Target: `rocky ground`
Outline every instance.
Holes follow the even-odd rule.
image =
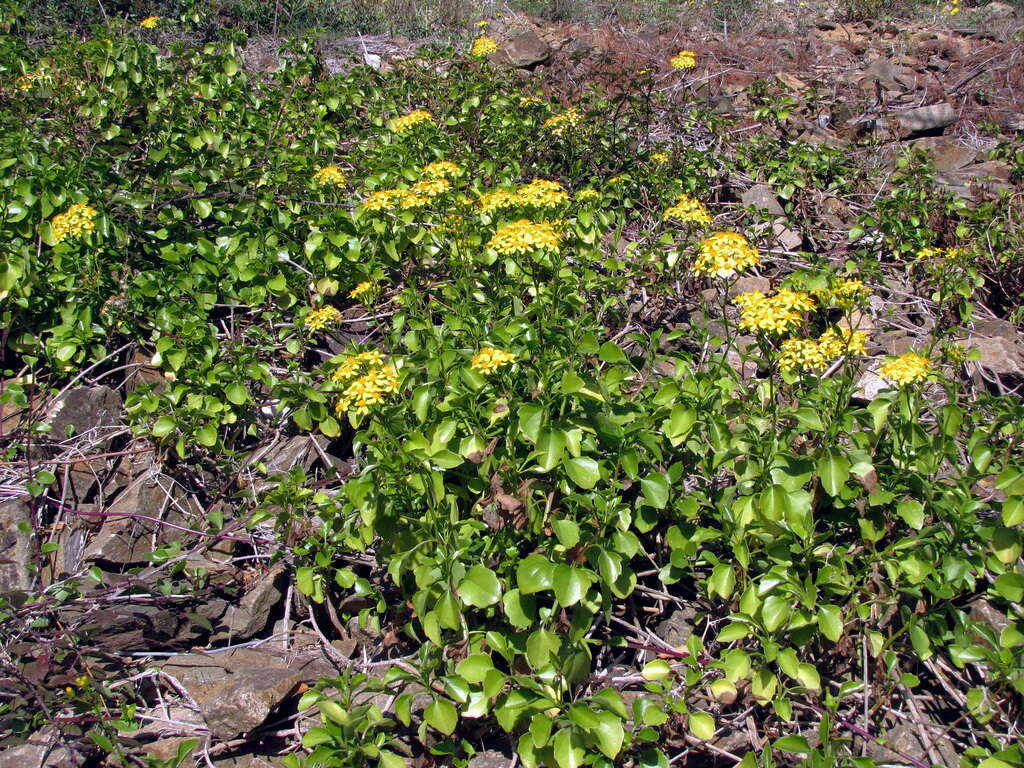
[[[305,435],[273,434],[229,476],[214,475],[159,454],[145,441],[133,439],[122,414],[123,397],[140,382],[162,375],[141,356],[115,375],[96,380],[87,369],[55,397],[33,397],[26,405],[4,404],[1,438],[36,420],[50,425],[49,437],[35,441],[27,458],[0,462],[0,593],[35,592],[49,587],[53,602],[20,602],[2,628],[4,677],[16,668],[29,707],[34,687],[73,684],[61,678],[68,654],[84,657],[138,696],[139,729],[128,734],[141,754],[172,761],[184,747],[184,764],[261,768],[281,765],[280,757],[310,724],[297,713],[297,696],[317,680],[353,666],[374,677],[409,652],[393,628],[359,622],[360,598],[314,610],[293,586],[294,572],[267,524],[246,529],[239,509],[297,465],[316,477],[348,475],[352,459],[327,439]],[[695,85],[708,106],[742,120],[737,128],[848,148],[867,166],[894,169],[899,151],[909,145],[933,152],[938,183],[973,206],[1022,189],[1008,162],[988,159],[993,124],[1005,134],[1024,132],[1024,54],[1015,9],[996,1],[977,11],[977,24],[964,28],[784,17],[769,26],[741,33],[632,32],[616,27],[536,26],[520,16],[499,22],[489,33],[508,42],[492,58],[568,102],[581,88],[627,86],[609,64],[629,63],[639,74],[681,48],[695,49],[701,58]],[[723,203],[763,211],[781,252],[794,255],[811,241],[818,252],[847,249],[859,201],[822,195],[798,223],[786,214],[775,188],[736,176],[719,190]],[[977,385],[1010,393],[1024,383],[1024,342],[1009,307],[980,304],[974,324],[963,329],[964,342],[979,352],[972,369]],[[956,762],[957,746],[925,713],[916,722],[893,719],[886,737],[892,749],[870,744],[871,754],[889,763]],[[0,768],[82,765],[86,757],[72,745],[73,722],[63,735],[47,728],[0,753]],[[409,42],[362,38],[325,45],[322,61],[329,72],[359,60],[384,69],[413,51]],[[875,352],[899,353],[924,338],[934,320],[928,298],[908,294],[899,300],[919,305],[918,322],[899,326],[886,320],[884,304],[874,307]],[[651,624],[653,635],[672,646],[682,645],[695,624],[693,612],[665,607],[664,619]],[[780,122],[758,118],[751,88],[767,79],[786,97],[790,115]],[[717,752],[727,754],[760,743],[762,736],[750,720],[716,742]],[[659,141],[728,142],[729,136],[686,136],[654,120],[651,135]],[[637,302],[637,320],[648,326],[676,322],[674,311]],[[504,746],[474,756],[472,768],[505,768],[513,763]],[[28,480],[43,467],[56,477],[46,494],[33,498],[26,492]],[[250,48],[253,70],[273,69],[276,59],[265,42]],[[83,577],[84,595],[61,598],[59,585],[71,576]],[[979,599],[973,610],[997,627],[1007,619]],[[879,379],[869,369],[860,382],[868,397]],[[220,534],[205,533],[213,519],[230,521]],[[385,712],[393,701],[383,694],[377,703]],[[891,300],[897,300],[902,285],[893,280]],[[801,224],[817,220],[814,232]]]

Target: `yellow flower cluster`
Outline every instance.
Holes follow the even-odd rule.
[[[665,152],[656,152],[651,155],[650,158],[653,163],[657,165],[662,165],[668,163],[670,160],[670,155]]]
[[[331,380],[338,384],[344,384],[359,375],[367,372],[371,369],[382,366],[384,362],[384,355],[376,350],[368,350],[363,352],[353,354],[346,357],[338,368],[332,373]]]
[[[421,124],[429,123],[434,125],[435,121],[433,116],[429,111],[423,110],[415,110],[407,114],[394,119],[392,125],[392,130],[396,133],[401,134]]]
[[[349,298],[361,300],[372,296],[376,290],[376,285],[370,281],[362,281],[348,293]]]
[[[451,182],[443,178],[432,178],[422,180],[413,185],[409,191],[412,195],[430,198],[438,196],[447,192],[451,189]]]
[[[600,193],[596,190],[590,188],[586,188],[576,193],[576,199],[581,202],[597,199],[600,197]]]
[[[405,189],[388,189],[372,192],[362,204],[365,211],[376,211],[400,209],[411,209],[426,206],[429,202],[429,198]]]
[[[557,253],[560,249],[561,243],[561,238],[554,225],[549,222],[531,222],[525,218],[519,221],[501,226],[489,242],[488,247],[504,255],[522,254],[541,249]]]
[[[689,195],[683,194],[677,198],[676,203],[664,212],[664,218],[694,223],[705,226],[711,223],[712,218],[706,207],[701,202]]]
[[[559,182],[550,180],[535,179],[528,184],[519,187],[516,193],[520,204],[540,208],[555,207],[568,201],[569,195]]]
[[[342,319],[341,313],[335,308],[331,306],[324,306],[313,310],[306,315],[304,319],[304,326],[311,332],[318,332],[338,324]]]
[[[317,185],[333,185],[339,187],[344,187],[346,183],[346,178],[344,172],[336,165],[329,165],[322,168],[315,173],[312,178],[313,183]]]
[[[532,106],[540,106],[544,104],[544,100],[538,97],[524,96],[519,98],[519,105],[527,107]]]
[[[521,186],[515,191],[500,189],[483,193],[480,197],[477,204],[480,211],[487,213],[520,206],[531,206],[539,208],[550,208],[566,203],[570,197],[560,182],[548,180],[535,179],[531,182]]]
[[[803,312],[813,309],[814,303],[810,295],[806,293],[782,288],[774,296],[768,297],[760,291],[753,291],[739,295],[732,302],[741,308],[740,328],[749,331],[762,331],[772,333],[780,333],[790,330],[800,324],[803,319]]]
[[[951,16],[955,16],[959,14],[961,9],[961,0],[951,0],[950,4],[946,6],[945,10],[947,14]]]
[[[488,56],[498,50],[499,47],[497,42],[491,38],[484,36],[476,39],[473,44],[470,55],[474,57],[483,58]]]
[[[716,232],[704,240],[699,247],[699,254],[693,268],[694,273],[698,275],[714,276],[723,278],[732,276],[750,267],[759,265],[761,261],[757,250],[751,246],[743,235],[735,232]]]
[[[561,114],[550,117],[543,124],[542,128],[551,132],[557,137],[562,137],[568,132],[578,127],[582,121],[582,114],[574,107]]]
[[[156,27],[161,19],[161,17],[156,15],[144,18],[139,24],[140,27],[147,29],[152,29]]]
[[[96,210],[86,203],[77,203],[70,206],[66,212],[57,215],[52,218],[50,224],[54,243],[59,243],[70,237],[77,237],[93,231],[95,227],[94,219],[97,214]]]
[[[682,70],[694,68],[696,65],[696,53],[690,50],[681,50],[676,56],[670,59],[670,63],[673,68]]]
[[[484,375],[490,375],[499,368],[512,362],[515,360],[515,356],[508,352],[488,346],[483,346],[479,352],[472,357],[471,362],[471,367]]]
[[[843,356],[865,354],[867,337],[863,332],[839,328],[829,328],[819,339],[795,338],[782,341],[780,356],[778,360],[780,371],[802,370],[820,371],[825,369],[829,364]]]
[[[437,161],[424,166],[422,170],[423,175],[430,178],[458,178],[462,173],[462,168],[454,162],[446,161]]]
[[[47,83],[52,80],[52,76],[41,66],[36,69],[27,72],[18,77],[15,81],[15,86],[18,90],[25,91],[29,90],[38,82]]]
[[[816,294],[822,301],[829,302],[842,309],[849,310],[860,304],[868,298],[870,291],[861,280],[853,278],[839,278],[829,288]]]
[[[921,381],[926,378],[930,371],[930,361],[925,357],[912,352],[908,352],[898,357],[890,359],[881,365],[879,372],[882,377],[901,387]]]
[[[346,388],[336,406],[336,410],[339,414],[346,411],[354,409],[357,414],[368,412],[371,408],[384,402],[388,395],[398,392],[398,375],[394,367],[390,365],[380,365],[371,369],[351,382]]]

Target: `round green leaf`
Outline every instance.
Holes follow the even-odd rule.
[[[481,565],[474,565],[467,571],[464,579],[458,584],[457,591],[464,602],[478,608],[483,608],[495,604],[501,597],[502,591],[500,582],[494,572]]]

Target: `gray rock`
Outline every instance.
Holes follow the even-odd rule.
[[[729,287],[729,297],[732,298],[750,292],[757,291],[768,294],[771,290],[771,282],[768,278],[757,276],[744,276],[735,280]]]
[[[51,437],[58,440],[64,439],[69,433],[75,436],[87,438],[94,443],[98,451],[106,451],[110,444],[110,434],[121,429],[123,425],[121,418],[122,401],[120,394],[106,386],[77,387],[70,390],[52,403],[44,421],[51,426]]]
[[[782,219],[777,219],[773,224],[773,232],[777,241],[785,250],[794,251],[800,247],[803,243],[803,238],[799,233],[785,225]]]
[[[32,564],[33,551],[31,541],[32,522],[31,509],[25,501],[17,499],[0,502],[0,592],[31,590],[34,584],[34,578],[28,567]],[[21,529],[26,528],[28,533]]]
[[[851,398],[852,399],[859,402],[871,402],[884,390],[890,387],[889,383],[879,375],[877,366],[863,372],[858,379],[855,385]]]
[[[468,768],[509,768],[513,765],[513,760],[501,752],[494,750],[486,750],[476,754],[468,761]]]
[[[744,192],[741,196],[741,202],[746,207],[753,208],[759,212],[769,214],[775,216],[780,216],[784,215],[784,211],[777,198],[769,186],[765,184],[757,184]]]
[[[79,764],[74,752],[65,747],[60,745],[56,735],[45,729],[30,736],[26,743],[0,750],[0,768],[68,768]]]
[[[264,629],[267,625],[271,611],[285,598],[281,586],[284,567],[278,564],[265,574],[244,596],[238,606],[229,607],[224,617],[228,635],[234,642],[248,639]]]
[[[382,67],[382,58],[380,55],[369,53],[364,53],[363,58],[365,64],[375,70],[379,71]]]
[[[963,343],[966,348],[976,350],[980,357],[974,364],[996,375],[1006,375],[1019,376],[1024,375],[1024,357],[1021,346],[1014,338],[1000,335],[995,336],[974,336]]]
[[[941,730],[935,731],[927,728],[926,733],[932,736],[928,744],[923,744],[917,727],[907,722],[900,722],[882,733],[879,739],[885,745],[872,742],[867,743],[867,755],[879,762],[892,763],[897,756],[909,756],[924,764],[933,765],[932,752],[944,765],[959,765],[959,751],[950,739],[944,736]],[[933,722],[929,716],[929,722]]]
[[[998,635],[1007,627],[1009,623],[1008,615],[997,609],[990,601],[980,597],[972,601],[969,605],[970,609],[969,614],[970,619],[976,622],[987,625],[991,629]]]
[[[895,114],[895,120],[905,134],[911,134],[944,128],[956,122],[958,116],[956,111],[951,104],[944,102],[937,104],[915,108]]]
[[[522,68],[527,68],[547,61],[551,52],[549,45],[533,30],[529,30],[508,41],[490,56],[491,62]]]
[[[986,21],[1007,21],[1015,19],[1017,14],[1015,9],[1012,5],[1002,2],[992,2],[984,7],[982,14]]]
[[[655,631],[656,635],[671,646],[677,648],[685,646],[694,629],[696,617],[696,610],[689,606],[682,609],[675,610],[668,618],[659,623]]]

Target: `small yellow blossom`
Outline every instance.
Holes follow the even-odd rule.
[[[741,319],[739,325],[742,330],[778,333],[790,330],[803,322],[803,312],[813,308],[814,304],[809,294],[781,288],[774,296],[769,297],[759,291],[751,291],[738,296],[732,301],[741,309]]]
[[[50,224],[54,243],[59,243],[68,238],[75,238],[87,233],[94,231],[95,227],[94,219],[97,214],[96,210],[85,202],[71,205],[67,211],[52,217]]]
[[[535,250],[546,250],[557,253],[560,249],[561,238],[552,222],[532,222],[526,219],[521,220],[500,227],[487,246],[502,254],[507,255],[528,253]]]
[[[462,173],[462,168],[454,162],[446,161],[437,161],[424,166],[422,170],[423,175],[430,178],[446,178],[448,179],[460,177]]]
[[[794,338],[783,341],[781,347],[781,353],[778,359],[778,364],[781,371],[804,370],[821,371],[827,366],[828,360],[824,355],[818,342],[812,339]]]
[[[358,414],[366,413],[372,408],[384,402],[387,396],[398,392],[398,375],[394,367],[390,365],[382,365],[372,368],[366,373],[352,381],[346,388],[336,406],[336,410],[339,414],[348,411],[353,410]]]
[[[562,137],[568,132],[577,128],[582,123],[582,115],[574,106],[561,114],[550,117],[543,124],[542,128],[549,131],[557,137]]]
[[[349,298],[357,299],[361,301],[370,297],[376,292],[377,286],[371,281],[362,281],[348,293]]]
[[[475,40],[472,46],[470,55],[473,57],[482,58],[486,57],[498,50],[498,43],[490,37],[480,37]]]
[[[524,107],[541,106],[546,102],[542,99],[537,97],[528,96],[524,96],[519,98],[519,105]]]
[[[490,22],[487,20],[482,20],[477,23],[478,28],[484,28],[488,26]]]
[[[312,180],[315,185],[331,185],[343,188],[346,183],[346,178],[344,172],[336,165],[329,165],[320,169],[313,175]]]
[[[416,193],[411,190],[399,189],[387,189],[374,191],[363,201],[363,209],[367,211],[377,211],[401,209],[409,209],[426,206],[431,201],[424,195]]]
[[[559,182],[549,180],[535,179],[528,184],[519,187],[516,193],[520,204],[542,208],[558,206],[568,201],[568,194]]]
[[[628,179],[627,175],[621,174],[616,176],[612,177],[607,180],[607,184],[613,186],[618,186],[624,184]]]
[[[160,21],[162,17],[156,15],[147,17],[141,21],[140,20],[139,26],[146,29],[152,29],[156,27]]]
[[[657,165],[662,165],[668,163],[671,159],[669,154],[665,152],[656,152],[651,155],[650,158],[653,163]]]
[[[364,374],[373,368],[381,366],[384,361],[384,355],[377,350],[371,350],[350,354],[343,360],[339,367],[335,369],[331,375],[331,380],[335,383],[341,385],[348,382],[357,376]]]
[[[411,195],[429,198],[435,197],[448,192],[451,188],[451,183],[447,179],[441,178],[431,178],[422,180],[413,185],[409,191]]]
[[[694,223],[705,226],[711,223],[712,218],[706,207],[701,202],[687,194],[681,194],[675,204],[665,211],[663,217],[667,219],[673,219],[681,221]]]
[[[585,188],[576,193],[576,199],[581,202],[598,199],[601,195],[598,191],[591,188]]]
[[[694,274],[727,278],[761,263],[758,251],[750,245],[744,236],[735,232],[716,232],[704,240],[699,247],[700,252],[693,268]]]
[[[520,204],[520,199],[516,193],[508,190],[500,189],[482,193],[476,205],[482,212],[489,213],[514,207]]]
[[[340,323],[342,319],[341,313],[335,308],[331,306],[324,306],[313,310],[306,315],[304,319],[304,326],[311,332],[318,332],[330,327],[334,326]]]
[[[843,356],[862,355],[866,353],[867,336],[864,332],[846,328],[832,327],[825,331],[819,339],[818,342],[823,354],[830,362]]]
[[[434,116],[428,111],[424,110],[415,110],[407,114],[394,119],[392,123],[392,130],[396,133],[401,134],[421,124],[435,124]]]
[[[512,362],[515,360],[515,356],[508,352],[488,346],[483,346],[479,352],[472,357],[470,366],[484,375],[490,375],[499,368]]]
[[[670,63],[673,68],[682,70],[694,68],[696,65],[696,53],[690,50],[681,50],[676,56],[670,59]]]
[[[852,309],[866,300],[870,294],[869,290],[861,280],[853,278],[840,278],[833,283],[828,290],[817,294],[822,299],[830,302],[841,309],[848,310]]]
[[[879,372],[881,376],[900,387],[903,387],[924,380],[930,372],[931,365],[929,360],[925,357],[911,351],[897,357],[889,359],[880,366]]]

